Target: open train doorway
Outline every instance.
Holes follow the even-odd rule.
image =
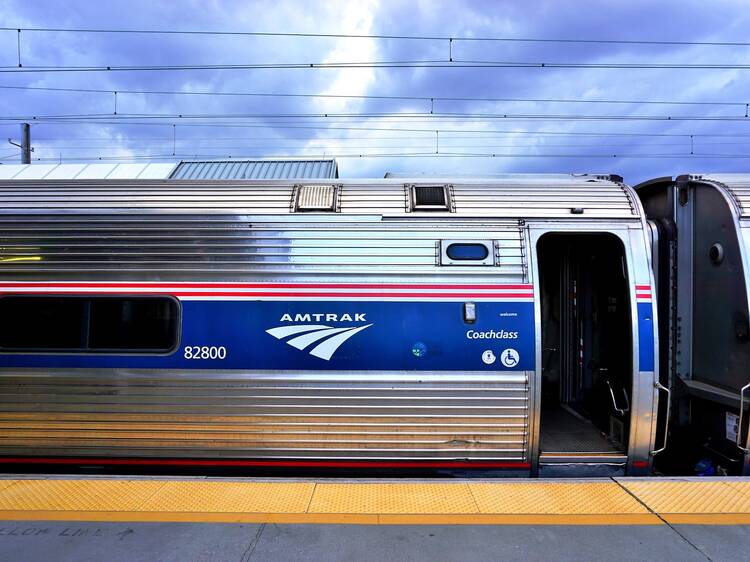
[[[565,475],[573,470],[576,474],[605,475],[623,474],[626,465],[632,392],[633,348],[633,329],[631,317],[627,263],[623,243],[611,234],[583,234],[549,233],[538,239],[537,254],[540,280],[542,353],[539,474],[543,476]]]

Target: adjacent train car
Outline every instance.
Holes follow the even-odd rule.
[[[750,475],[750,449],[747,406],[750,402],[750,335],[748,301],[750,286],[750,176],[737,174],[710,174],[660,178],[635,187],[643,203],[652,233],[654,262],[657,280],[660,320],[659,332],[663,347],[661,355],[662,383],[674,389],[669,457],[677,458],[687,456],[694,462],[703,457],[712,458],[714,467],[723,467],[728,473]]]
[[[489,179],[328,181],[28,180],[0,182],[0,463],[170,464],[269,467],[480,469],[516,476],[647,474],[667,432],[657,426],[659,401],[666,405],[668,389],[659,382],[649,230],[637,195],[616,176],[536,175]]]

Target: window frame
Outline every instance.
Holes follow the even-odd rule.
[[[492,266],[496,265],[495,256],[495,245],[494,240],[450,239],[440,241],[440,265],[446,266],[468,266],[472,267],[485,266]],[[449,257],[448,252],[449,247],[456,244],[467,245],[480,245],[485,247],[487,251],[487,256],[483,259],[453,259]]]
[[[337,184],[315,183],[309,184],[299,184],[294,186],[292,201],[292,212],[297,213],[337,213],[340,211],[339,204],[341,185]],[[301,199],[303,196],[303,190],[314,188],[319,187],[331,188],[332,192],[331,197],[331,205],[326,207],[320,207],[312,208],[301,206]]]
[[[407,186],[410,201],[409,208],[409,212],[453,212],[451,192],[451,185],[445,184],[412,184]],[[439,188],[443,190],[445,205],[429,205],[417,203],[417,190],[421,188]]]
[[[48,298],[90,300],[99,298],[106,299],[112,299],[133,300],[158,298],[168,300],[174,303],[176,315],[174,333],[174,343],[170,348],[154,350],[125,348],[121,349],[111,348],[94,349],[32,348],[25,349],[19,348],[5,348],[0,345],[0,356],[7,355],[20,355],[89,356],[168,356],[173,354],[181,348],[183,310],[181,301],[175,295],[159,293],[47,293],[42,294],[30,293],[7,293],[0,296],[0,301],[9,298]],[[90,318],[86,321],[90,322]]]

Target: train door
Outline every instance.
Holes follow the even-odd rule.
[[[547,233],[540,238],[537,245],[538,277],[540,300],[541,342],[541,377],[538,466],[540,476],[577,475],[623,475],[626,465],[633,383],[633,332],[627,264],[624,247],[619,238],[608,234]]]

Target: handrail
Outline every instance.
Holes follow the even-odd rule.
[[[664,390],[667,394],[667,405],[665,422],[663,443],[661,448],[651,451],[649,454],[653,456],[660,453],[665,450],[667,446],[668,432],[669,425],[671,413],[671,393],[670,389],[661,384],[659,381],[654,381],[654,388],[660,391]]]
[[[746,454],[750,452],[748,448],[741,445],[740,442],[742,434],[743,421],[744,409],[744,395],[746,390],[750,387],[750,382],[740,389],[740,406],[739,404],[740,413],[738,422],[738,426],[736,438],[736,445],[742,452]]]
[[[614,409],[621,415],[625,415],[630,409],[629,399],[628,401],[627,393],[624,388],[622,389],[626,404],[624,409],[618,407],[612,386],[609,380],[607,380],[606,383],[608,387],[611,396]]]

